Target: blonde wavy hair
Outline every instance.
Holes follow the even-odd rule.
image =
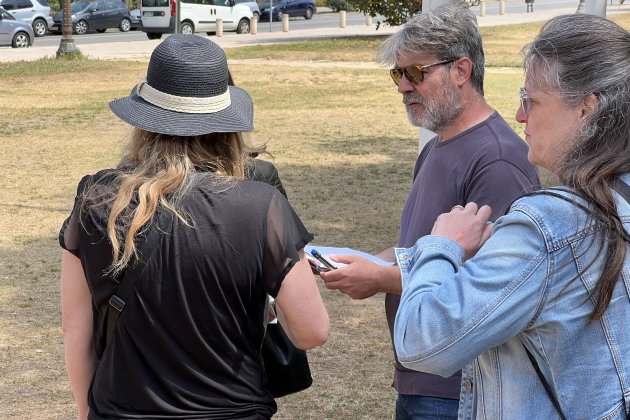
[[[213,184],[214,192],[224,191],[231,187],[236,179],[242,179],[244,175],[244,165],[249,158],[248,154],[253,148],[246,146],[243,133],[214,133],[192,137],[177,137],[153,133],[135,128],[127,149],[117,168],[114,182],[108,184],[105,190],[97,184],[88,190],[84,202],[90,208],[105,206],[108,212],[107,234],[112,246],[113,260],[109,270],[111,274],[118,275],[138,254],[133,240],[143,227],[150,223],[159,206],[169,210],[180,220],[191,227],[194,222],[178,208],[178,201],[191,186],[199,172],[211,172],[218,176]],[[130,205],[137,198],[137,206]]]

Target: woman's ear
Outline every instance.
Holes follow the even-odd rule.
[[[580,105],[580,119],[587,119],[591,117],[595,113],[598,108],[599,102],[597,97],[595,94],[591,93],[583,99]]]

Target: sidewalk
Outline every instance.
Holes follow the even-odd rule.
[[[302,41],[308,39],[318,39],[347,36],[387,35],[397,31],[399,27],[390,27],[382,24],[377,31],[374,20],[372,26],[360,25],[354,25],[343,28],[325,28],[298,30],[291,30],[287,32],[268,32],[264,23],[260,23],[257,35],[227,33],[222,37],[211,36],[212,40],[224,48],[230,48],[273,43]],[[150,40],[104,43],[83,43],[80,36],[75,36],[74,39],[77,47],[88,57],[104,59],[131,59],[148,60],[153,49],[159,44],[161,40]],[[494,26],[499,25],[543,21],[555,16],[574,13],[578,2],[575,7],[552,9],[529,13],[511,13],[503,15],[493,14],[487,14],[483,17],[478,17],[479,26]],[[48,56],[54,57],[59,46],[37,46],[37,40],[34,47],[26,48],[0,48],[0,62],[23,61],[31,61]],[[624,5],[608,5],[607,15],[623,12],[630,12],[630,4]],[[478,15],[480,9],[476,7],[471,9]]]

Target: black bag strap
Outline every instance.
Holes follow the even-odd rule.
[[[524,344],[525,350],[529,359],[535,370],[548,396],[561,419],[566,420],[558,401],[552,392],[550,386],[543,375],[537,362],[534,357]],[[618,178],[611,184],[611,188],[620,195],[630,204],[630,186],[619,178]]]
[[[611,188],[615,191],[620,195],[630,204],[630,185],[629,185],[619,178],[618,178],[611,184]]]
[[[120,315],[124,309],[127,300],[134,287],[136,281],[146,266],[146,262],[149,261],[158,247],[157,244],[159,234],[158,227],[157,222],[155,226],[148,226],[145,241],[138,246],[138,251],[144,262],[139,259],[134,262],[132,266],[126,269],[119,283],[115,293],[110,297],[107,316],[107,346],[109,346],[112,339],[115,326]],[[156,221],[160,220],[156,212]]]
[[[560,405],[558,401],[552,392],[550,386],[543,375],[537,362],[534,357],[524,344],[523,345],[529,359],[535,370],[537,375],[543,386],[547,394],[559,416],[561,420],[567,420],[563,413],[561,409]]]
[[[611,184],[611,188],[615,191],[630,204],[630,186],[619,178],[618,178]],[[630,419],[630,411],[627,403],[627,419]]]

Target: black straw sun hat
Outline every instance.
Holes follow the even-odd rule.
[[[133,126],[152,132],[177,136],[193,136],[219,132],[245,132],[253,130],[253,103],[248,93],[238,87],[228,86],[228,69],[226,56],[221,47],[208,39],[193,35],[171,35],[156,47],[151,56],[146,79],[141,80],[128,97],[117,99],[110,102],[110,107],[117,116]]]

